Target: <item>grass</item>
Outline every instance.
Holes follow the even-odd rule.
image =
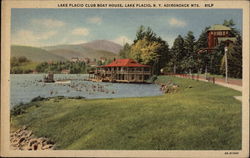
[[[242,138],[241,132],[241,102],[233,98],[233,96],[240,96],[240,92],[209,83],[173,77],[160,76],[156,82],[161,83],[173,82],[179,85],[179,92],[166,94],[162,96],[134,98],[100,99],[89,100],[81,99],[61,99],[55,98],[47,100],[32,102],[25,111],[25,113],[16,116],[12,116],[11,127],[15,128],[26,124],[37,136],[43,136],[48,137],[56,142],[56,149],[67,149],[82,150],[86,149],[127,150],[240,150]]]
[[[208,77],[222,78],[223,79],[226,77],[222,75],[211,74],[209,73],[208,72],[207,77]],[[228,77],[229,79],[240,80],[242,79],[240,78],[236,78]],[[207,75],[203,74],[199,74],[199,76],[205,77]],[[195,75],[197,75],[196,73]]]
[[[18,67],[23,70],[35,70],[36,66],[40,63],[36,62],[27,62],[29,63],[25,63],[19,66]]]

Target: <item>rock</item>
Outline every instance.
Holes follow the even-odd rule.
[[[173,85],[174,90],[175,89],[178,88],[178,85]]]
[[[17,134],[18,133],[22,130],[20,129],[18,129],[15,133]]]
[[[37,143],[37,140],[35,139],[31,139],[29,142],[28,146],[32,146],[33,144]]]
[[[44,140],[44,138],[40,137],[42,138],[38,138],[37,141],[38,143],[42,143]]]
[[[32,131],[27,130],[27,128],[28,127],[24,126],[23,127],[19,129],[15,132],[12,132],[10,135],[10,137],[11,149],[18,150],[53,150],[54,146],[54,142],[53,142],[47,138],[42,137],[38,138],[35,138]]]
[[[27,137],[30,137],[32,135],[32,131],[30,131],[27,133]]]
[[[54,146],[51,144],[49,144],[42,147],[43,150],[52,148]]]
[[[39,143],[37,147],[37,150],[42,150],[43,145],[41,144],[43,143]]]
[[[37,150],[38,149],[38,145],[39,144],[35,143],[33,144],[32,145],[32,150]]]
[[[21,137],[18,142],[19,143],[23,143],[21,142],[25,141],[25,137]]]
[[[28,127],[24,125],[22,128],[22,130],[26,130],[27,128]]]

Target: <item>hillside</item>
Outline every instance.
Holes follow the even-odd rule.
[[[28,58],[30,60],[37,62],[53,60],[54,61],[60,61],[67,60],[64,57],[53,54],[41,48],[32,47],[28,46],[24,46],[12,45],[11,48],[11,56],[13,57],[17,57],[24,56]]]
[[[21,56],[25,56],[29,59],[36,62],[47,61],[51,60],[56,61],[60,60],[61,61],[65,60],[69,60],[74,57],[78,57],[94,59],[100,59],[101,57],[105,57],[111,59],[115,58],[117,57],[119,52],[122,47],[120,45],[113,42],[108,41],[104,40],[98,40],[83,44],[73,45],[60,45],[50,46],[39,48],[27,46],[21,46],[13,45],[11,48],[11,56],[19,57]]]
[[[107,51],[107,47],[103,46],[103,49],[100,48],[102,47],[97,47],[101,50],[91,48],[87,46],[84,46],[84,44],[81,44],[77,45],[60,45],[45,47],[43,48],[52,54],[63,57],[63,58],[70,59],[73,57],[83,57],[93,59],[98,59],[101,57],[112,58],[117,57],[117,54],[113,53],[114,52]]]
[[[92,49],[97,50],[102,50],[110,52],[117,54],[119,53],[119,52],[122,48],[122,46],[113,42],[105,40],[96,40],[94,41],[82,44],[83,47]]]

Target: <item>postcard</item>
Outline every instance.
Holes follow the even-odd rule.
[[[8,0],[2,2],[1,85],[1,156],[8,157],[149,157],[249,157],[249,152],[249,1],[243,1],[133,1],[65,0],[51,1],[29,0]]]

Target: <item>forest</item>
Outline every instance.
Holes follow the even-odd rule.
[[[130,58],[134,59],[138,62],[144,64],[151,65],[153,70],[153,74],[160,74],[162,69],[162,73],[166,74],[171,73],[176,73],[180,74],[187,73],[208,73],[218,75],[225,75],[225,55],[224,51],[225,43],[221,42],[213,51],[209,51],[201,53],[198,53],[200,50],[208,47],[208,42],[207,31],[210,27],[206,27],[201,33],[198,39],[196,39],[192,31],[188,31],[184,37],[178,35],[175,39],[172,47],[170,49],[167,42],[162,39],[161,37],[156,35],[150,27],[140,26],[136,34],[136,38],[130,46],[127,42],[122,49],[119,54],[121,58]],[[231,28],[231,31],[237,39],[235,43],[230,43],[228,50],[228,76],[235,78],[242,78],[242,38],[239,30],[235,29],[233,20],[224,20],[223,25]]]

